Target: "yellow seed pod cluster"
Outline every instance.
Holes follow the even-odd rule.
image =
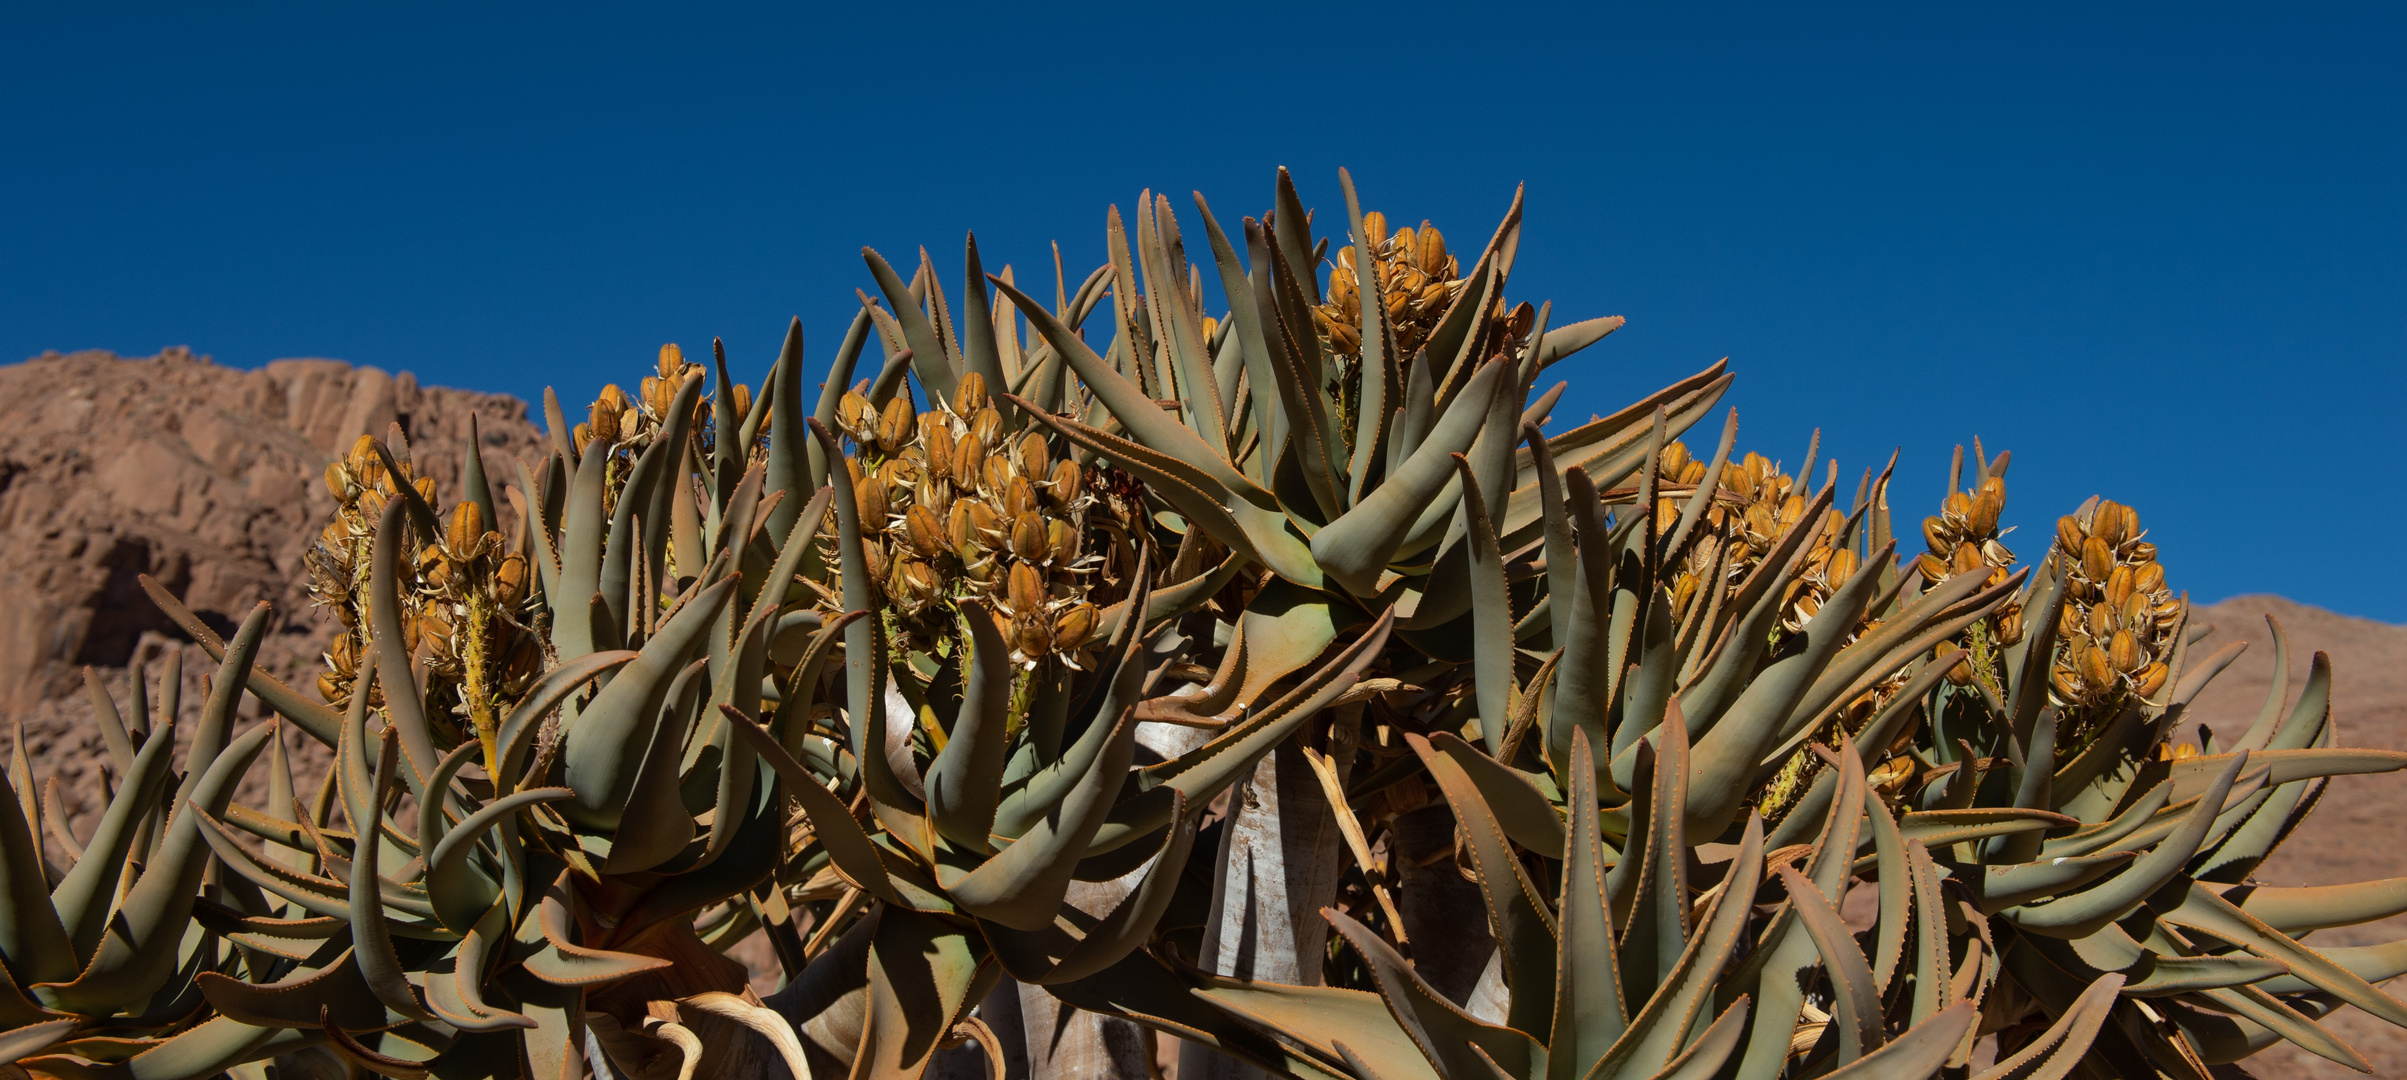
[[[524,555],[507,550],[507,540],[487,523],[476,503],[463,501],[448,512],[442,541],[419,547],[416,559],[417,587],[410,595],[419,635],[424,643],[429,684],[456,683],[460,689],[454,713],[483,724],[497,702],[516,701],[539,672],[543,656],[530,611],[530,566]]]
[[[2169,670],[2165,661],[2181,611],[2181,601],[2168,589],[2155,545],[2146,540],[2136,510],[2109,500],[2100,500],[2058,520],[2054,556],[2062,561],[2067,573],[2066,601],[2057,626],[2062,643],[2051,679],[2052,698],[2069,712],[2094,714],[2117,702],[2125,691],[2153,701],[2165,687]]]
[[[688,379],[703,377],[704,368],[699,364],[686,361],[679,346],[671,342],[660,347],[655,374],[642,378],[638,395],[631,397],[616,383],[606,385],[587,411],[587,419],[573,428],[572,441],[580,454],[596,438],[633,452],[642,449],[663,427],[678,391]],[[749,409],[749,388],[739,384],[733,388],[734,402],[739,417]],[[707,416],[698,403],[695,421],[698,430]]]
[[[406,453],[394,455],[401,474],[398,478],[386,468],[375,437],[362,434],[344,456],[326,465],[324,481],[337,507],[305,558],[312,575],[310,588],[313,601],[332,610],[346,627],[355,627],[365,620],[364,589],[369,571],[369,556],[377,523],[389,499],[400,496],[397,482],[414,487],[422,497],[433,497],[433,479],[414,476]]]
[[[1914,560],[1914,570],[1932,586],[1961,574],[1984,574],[1984,589],[2006,582],[2017,556],[2003,544],[2000,521],[2006,502],[2006,487],[2001,475],[1988,475],[1971,488],[1951,492],[1943,502],[1939,514],[1924,518],[1922,530],[1927,550]],[[1957,686],[1970,686],[1976,677],[1988,677],[1993,690],[2002,684],[2002,649],[2020,642],[2024,633],[2022,602],[2012,597],[1967,634],[1967,660],[1948,671],[1948,679]]]
[[[1371,245],[1371,258],[1386,305],[1387,320],[1395,334],[1399,357],[1409,357],[1423,344],[1464,288],[1457,261],[1439,230],[1424,221],[1417,229],[1406,225],[1389,232],[1386,215],[1373,210],[1364,214],[1364,232],[1380,239]],[[1314,311],[1321,335],[1335,354],[1360,354],[1360,253],[1350,244],[1336,253],[1325,302]]]
[[[1759,453],[1749,452],[1736,462],[1726,462],[1717,478],[1718,496],[1706,512],[1707,536],[1690,551],[1675,581],[1675,611],[1684,613],[1690,603],[1702,596],[1702,580],[1720,565],[1719,582],[1725,596],[1741,584],[1784,533],[1803,519],[1810,505],[1802,482]],[[1840,545],[1847,518],[1834,509],[1826,512],[1809,544],[1802,567],[1783,598],[1781,625],[1788,632],[1799,630],[1817,613],[1832,591],[1860,567],[1856,554]],[[1660,469],[1667,484],[1704,483],[1706,465],[1693,459],[1684,445],[1667,444]],[[1678,496],[1662,498],[1655,511],[1669,522],[1680,512]]]
[[[449,701],[452,715],[486,728],[496,710],[519,697],[539,672],[543,660],[539,635],[531,625],[530,566],[524,554],[514,551],[476,504],[464,501],[443,515],[443,535],[434,543],[423,542],[416,529],[404,530],[400,586],[403,647],[422,663],[431,701]],[[345,704],[364,662],[374,533],[389,501],[402,496],[395,479],[408,484],[430,507],[438,504],[434,478],[414,475],[406,451],[392,455],[401,476],[386,468],[375,437],[363,435],[343,457],[328,465],[324,476],[337,508],[307,555],[312,601],[334,613],[345,629],[329,645],[316,689],[328,703]]]
[[[1035,431],[1008,432],[980,374],[965,374],[952,400],[922,414],[900,393],[879,407],[858,386],[840,399],[837,421],[854,446],[846,458],[863,527],[864,555],[872,585],[886,600],[910,646],[924,651],[952,632],[966,598],[985,602],[1023,666],[1054,657],[1081,667],[1098,625],[1097,588],[1114,563],[1106,535],[1097,531],[1108,515],[1090,489],[1098,477],[1074,459],[1059,454]]]
[[[1933,585],[1958,574],[1987,571],[1991,584],[2002,583],[2016,556],[2001,543],[2000,517],[2006,502],[2005,484],[2000,475],[1983,478],[1976,488],[1951,493],[1943,503],[1941,513],[1924,519],[1923,532],[1928,550],[1916,560],[1916,569]]]

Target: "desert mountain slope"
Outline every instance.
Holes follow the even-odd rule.
[[[323,483],[324,466],[364,433],[386,434],[397,423],[408,436],[415,466],[447,492],[456,491],[470,414],[477,415],[488,468],[507,476],[512,457],[532,458],[539,437],[517,398],[419,385],[414,377],[330,360],[280,360],[250,371],[224,367],[181,348],[152,358],[124,358],[104,352],[54,353],[0,368],[0,713],[18,719],[36,776],[57,779],[66,814],[81,836],[100,812],[102,746],[83,691],[82,668],[98,669],[120,703],[125,699],[124,666],[135,661],[149,667],[185,640],[139,587],[141,574],[157,579],[225,633],[265,599],[276,618],[259,662],[278,676],[308,685],[331,630],[307,600],[304,554],[334,505]],[[186,715],[200,700],[200,679],[216,666],[195,648],[185,659]]]
[[[2213,681],[2194,706],[2193,719],[2210,725],[2225,744],[2248,728],[2264,704],[2272,684],[2275,651],[2266,615],[2279,621],[2292,648],[2285,704],[2295,700],[2308,677],[2312,655],[2324,651],[2333,661],[2332,714],[2341,745],[2407,751],[2407,627],[2336,614],[2275,596],[2244,595],[2196,610],[2194,620],[2213,626],[2215,632],[2192,647],[2194,657],[2206,655],[2236,639],[2248,645],[2236,662]],[[2334,778],[2310,818],[2254,875],[2266,884],[2318,885],[2407,876],[2407,772]],[[2376,1077],[2407,1077],[2407,1032],[2349,1008],[2323,1022],[2371,1059]],[[2247,1060],[2249,1073],[2297,1080],[2361,1076],[2355,1071],[2284,1045]],[[2321,947],[2367,945],[2407,938],[2407,916],[2378,923],[2317,933],[2308,942]],[[2399,983],[2387,989],[2400,997]]]

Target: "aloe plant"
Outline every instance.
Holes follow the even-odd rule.
[[[313,698],[251,667],[265,611],[225,641],[154,583],[160,605],[222,665],[177,778],[172,669],[154,721],[138,676],[125,713],[97,686],[94,707],[119,783],[97,833],[79,845],[37,795],[21,751],[0,819],[0,1003],[15,1007],[0,1044],[19,1069],[61,1077],[259,1075],[513,1076],[922,1075],[947,1047],[975,1041],[999,1067],[1014,1037],[1060,1038],[1081,1011],[1184,1039],[1182,1070],[1246,1065],[1295,1078],[1969,1076],[1977,1042],[1996,1037],[1987,1077],[2191,1076],[2280,1040],[2363,1067],[2315,1018],[2344,1003],[2406,1025],[2407,1010],[2373,985],[2407,970],[2399,946],[2317,951],[2302,936],[2407,910],[2399,882],[2284,890],[2248,879],[2335,775],[2400,769],[2407,755],[2334,746],[2328,660],[2286,701],[2287,642],[2261,719],[2231,747],[2180,741],[2182,713],[2234,650],[2203,659],[2134,510],[2093,500],[2025,570],[2004,544],[2006,455],[1959,460],[1920,554],[1899,559],[1885,470],[1841,501],[1837,474],[1735,453],[1735,411],[1706,459],[1679,442],[1731,383],[1719,365],[1554,436],[1538,375],[1619,327],[1505,299],[1521,237],[1518,198],[1467,274],[1434,227],[1391,229],[1341,174],[1348,239],[1333,256],[1283,171],[1267,214],[1230,232],[1195,198],[1225,316],[1210,318],[1169,199],[1142,196],[1132,231],[1112,212],[1106,264],[1044,305],[967,245],[957,306],[924,251],[912,278],[865,251],[873,284],[811,402],[798,321],[758,390],[668,347],[634,394],[608,385],[575,425],[547,394],[551,451],[497,488],[474,450],[453,498],[415,470],[405,440],[365,438],[327,470],[338,511],[310,555],[316,595],[343,624]],[[1411,935],[1405,817],[1441,815],[1457,840],[1435,865],[1477,886],[1449,941]],[[287,725],[334,749],[334,772],[310,795],[274,743],[264,807],[235,801],[234,787]],[[785,986],[763,1000],[721,951],[758,930],[773,944]],[[1299,914],[1336,935],[1287,934],[1280,981],[1226,962]],[[993,990],[1054,996],[1049,1032],[996,1032]],[[1433,972],[1459,952],[1490,962],[1477,987],[1438,986]],[[234,733],[245,691],[279,719]],[[1295,869],[1287,827],[1327,838]],[[1864,931],[1839,916],[1852,892],[1875,903]],[[1108,312],[1110,344],[1091,348],[1081,327]],[[1300,890],[1248,892],[1270,873]]]

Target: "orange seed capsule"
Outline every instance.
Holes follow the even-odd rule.
[[[2128,673],[2136,670],[2145,662],[2143,653],[2136,637],[2127,631],[2118,631],[2112,638],[2109,648],[2109,661],[2117,671]]]
[[[485,535],[485,526],[480,508],[475,502],[463,501],[454,508],[447,527],[446,544],[455,555],[466,556],[474,550]]]
[[[2107,654],[2093,644],[2084,650],[2080,660],[2082,676],[2089,685],[2100,688],[2111,686],[2116,673]]]
[[[2169,676],[2169,668],[2162,661],[2150,663],[2133,676],[2134,690],[2143,697],[2152,697],[2163,688]]]
[[[915,552],[924,558],[931,558],[946,549],[945,529],[934,511],[925,505],[914,505],[904,516],[904,532],[906,541]]]
[[[1033,511],[1019,515],[1014,521],[1011,534],[1011,548],[1014,556],[1032,562],[1044,560],[1048,552],[1048,538],[1043,519]]]
[[[1938,516],[1930,516],[1925,518],[1923,525],[1923,532],[1928,546],[1933,553],[1945,553],[1951,551],[1953,546],[1945,520]]]
[[[1032,477],[1046,477],[1050,471],[1049,448],[1041,435],[1031,432],[1022,437],[1019,443],[1020,467],[1023,474]]]
[[[1091,604],[1080,602],[1061,613],[1055,621],[1053,629],[1054,643],[1058,648],[1073,649],[1086,641],[1093,634],[1098,618],[1097,609]]]
[[[1006,598],[1013,611],[1024,614],[1039,611],[1045,600],[1045,586],[1041,572],[1028,562],[1014,563],[1008,573]]]
[[[2081,550],[2081,570],[2090,580],[2102,584],[2108,579],[2114,568],[2113,554],[2108,543],[2095,535],[2084,540]]]
[[[2075,517],[2068,515],[2061,516],[2057,524],[2057,538],[2059,546],[2068,553],[2081,552],[2086,534]]]
[[[959,381],[953,401],[953,411],[959,415],[968,416],[987,405],[989,391],[984,378],[978,371],[965,372]]]

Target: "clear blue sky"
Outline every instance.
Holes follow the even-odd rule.
[[[2054,518],[2094,492],[2138,505],[2177,585],[2203,600],[2267,590],[2356,614],[2407,622],[2407,483],[2398,467],[2407,337],[2407,31],[2396,4],[2334,9],[1913,4],[1889,9],[1460,5],[1113,5],[1045,13],[927,4],[703,14],[566,5],[211,7],[211,15],[79,5],[12,5],[0,27],[0,357],[93,347],[140,355],[180,343],[238,366],[309,354],[414,371],[427,382],[576,398],[641,374],[661,341],[699,351],[720,334],[746,374],[765,366],[788,315],[801,315],[824,359],[869,281],[856,250],[870,243],[901,262],[925,243],[957,289],[962,233],[975,228],[988,262],[1035,270],[1058,238],[1076,274],[1101,260],[1103,211],[1149,187],[1259,214],[1278,164],[1294,169],[1309,204],[1340,213],[1335,168],[1350,166],[1372,205],[1478,245],[1524,180],[1529,226],[1512,292],[1574,316],[1625,314],[1631,323],[1578,364],[1561,416],[1603,411],[1725,355],[1737,370],[1742,445],[1794,463],[1817,425],[1849,477],[1901,447],[1900,516],[1934,508],[1951,446],[1974,437],[2016,451],[2008,515],[2036,554]]]

